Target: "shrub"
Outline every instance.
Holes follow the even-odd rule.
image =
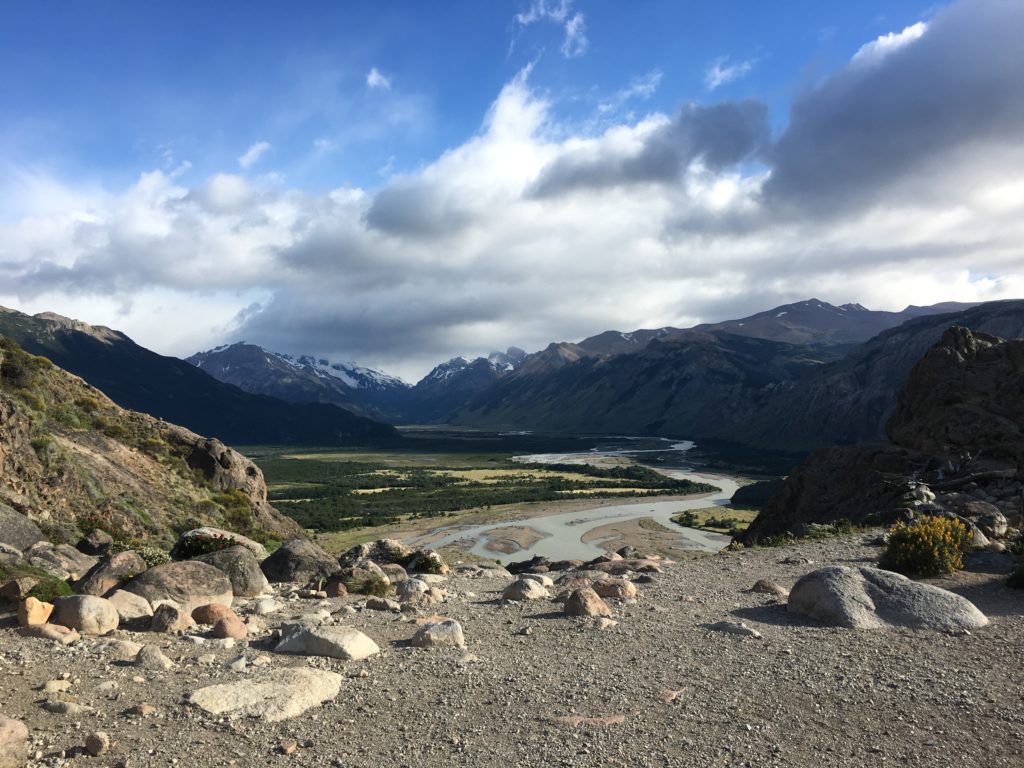
[[[219,534],[211,535],[200,534],[189,537],[179,542],[174,551],[175,557],[179,559],[190,559],[194,557],[218,551],[234,546],[236,542],[230,538]]]
[[[43,602],[51,602],[58,597],[73,595],[73,591],[67,582],[59,580],[55,578],[49,578],[42,580],[30,589],[26,596],[34,597]]]
[[[34,597],[44,602],[52,602],[55,598],[72,594],[72,590],[66,582],[55,577],[39,568],[18,562],[11,564],[0,564],[0,584],[15,578],[30,577],[37,579],[38,583],[30,589],[27,595]]]
[[[388,580],[384,577],[375,574],[368,576],[355,576],[344,580],[345,586],[349,593],[366,595],[378,597],[386,597],[391,594],[392,589]]]
[[[151,545],[139,545],[133,549],[146,563],[149,568],[166,563],[170,561],[169,554],[164,550]]]
[[[971,531],[965,524],[955,519],[933,516],[928,516],[911,525],[898,524],[891,529],[886,547],[879,561],[880,567],[907,575],[918,576],[932,576],[953,572],[963,568],[963,560],[972,540]]]

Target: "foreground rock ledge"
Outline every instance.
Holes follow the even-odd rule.
[[[257,680],[246,680],[209,686],[192,692],[188,698],[189,703],[212,715],[235,717],[247,717],[258,718],[267,722],[276,722],[296,717],[313,707],[334,699],[340,691],[342,677],[336,673],[308,668],[282,668],[268,673]]]
[[[802,577],[791,590],[788,606],[789,612],[829,625],[858,629],[903,628],[945,630],[968,630],[983,627],[989,623],[987,617],[965,598],[935,586],[915,582],[901,574],[865,567],[834,566],[816,570]]]

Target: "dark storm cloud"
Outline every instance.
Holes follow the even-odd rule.
[[[417,183],[399,182],[380,191],[375,197],[365,217],[366,225],[381,232],[402,237],[421,238],[435,238],[458,231],[471,220],[470,214],[447,199],[443,190],[429,183]]]
[[[915,174],[942,162],[954,151],[987,149],[996,154],[1001,145],[1019,145],[1024,129],[1024,3],[1019,0],[968,0],[939,12],[921,37],[887,53],[867,51],[814,89],[799,97],[792,107],[790,124],[771,152],[772,175],[764,190],[766,203],[817,212],[851,213],[851,208],[881,201],[894,185],[912,186],[919,199],[945,191],[931,187],[931,178],[914,188]]]
[[[749,100],[706,106],[685,104],[670,122],[656,128],[645,138],[639,150],[624,154],[621,149],[602,143],[597,150],[584,149],[568,152],[544,169],[531,190],[533,196],[539,198],[553,197],[576,189],[597,189],[647,182],[674,183],[693,161],[700,160],[709,170],[716,171],[736,164],[758,151],[768,137],[767,107],[763,103]]]

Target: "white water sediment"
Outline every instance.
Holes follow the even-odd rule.
[[[712,506],[728,507],[731,497],[740,484],[733,478],[680,469],[661,469],[662,473],[674,478],[706,483],[719,487],[719,492],[683,500],[658,501],[653,498],[610,506],[603,506],[557,514],[536,516],[480,525],[443,527],[408,542],[414,545],[428,536],[432,539],[430,547],[437,548],[463,542],[471,545],[468,550],[472,554],[492,558],[497,554],[486,547],[489,532],[514,526],[530,528],[543,537],[533,545],[509,555],[503,555],[502,559],[520,560],[539,555],[553,560],[566,559],[590,559],[604,553],[601,539],[588,542],[582,541],[590,531],[609,524],[649,517],[678,534],[678,546],[699,551],[717,552],[728,544],[731,538],[724,535],[682,527],[670,520],[680,512]],[[538,454],[516,458],[525,463],[590,463],[603,456],[665,451],[661,451],[606,451],[571,454]],[[672,449],[683,452],[692,447],[692,442],[672,444]],[[438,539],[436,535],[448,528],[450,532]]]

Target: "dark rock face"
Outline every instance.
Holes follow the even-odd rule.
[[[828,523],[843,519],[862,524],[869,515],[887,515],[905,506],[910,481],[927,483],[940,496],[928,511],[934,513],[971,511],[979,499],[958,493],[982,482],[988,486],[977,491],[984,497],[999,498],[1002,508],[983,509],[972,514],[993,531],[1006,530],[1002,510],[1020,510],[1009,501],[1019,496],[1019,472],[1024,463],[1024,340],[1006,341],[957,326],[949,328],[913,369],[898,398],[898,404],[887,428],[893,443],[867,443],[819,449],[785,481],[784,485],[741,538],[747,543],[781,533],[801,534],[810,523]],[[935,496],[918,500],[930,504]]]
[[[731,498],[731,503],[738,506],[752,507],[760,509],[764,506],[777,494],[781,491],[784,485],[784,479],[776,479],[760,481],[738,488]]]
[[[292,539],[284,544],[261,564],[261,569],[270,582],[307,582],[318,579],[327,579],[340,571],[340,565],[331,555],[315,544],[305,539]]]
[[[897,444],[933,454],[983,453],[986,457],[1008,459],[1024,467],[1024,340],[1007,341],[960,327],[952,327],[946,331],[940,342],[929,350],[914,368],[899,398],[896,410],[888,426],[889,438]]]
[[[801,535],[809,523],[829,523],[844,519],[859,524],[869,515],[892,509],[907,490],[905,479],[927,461],[915,452],[882,443],[870,443],[819,449],[790,477],[741,537],[744,542],[753,543],[766,537],[788,533]]]
[[[790,385],[785,385],[749,420],[719,431],[715,436],[755,446],[791,450],[808,450],[829,445],[882,440],[886,437],[886,425],[896,409],[899,394],[915,366],[953,324],[1002,338],[1024,338],[1024,301],[1014,300],[988,303],[953,313],[918,318],[886,331],[853,349],[841,360],[820,366],[808,376]]]
[[[36,525],[29,518],[4,504],[0,502],[0,542],[22,551],[26,550],[34,544],[45,540],[45,536]]]

